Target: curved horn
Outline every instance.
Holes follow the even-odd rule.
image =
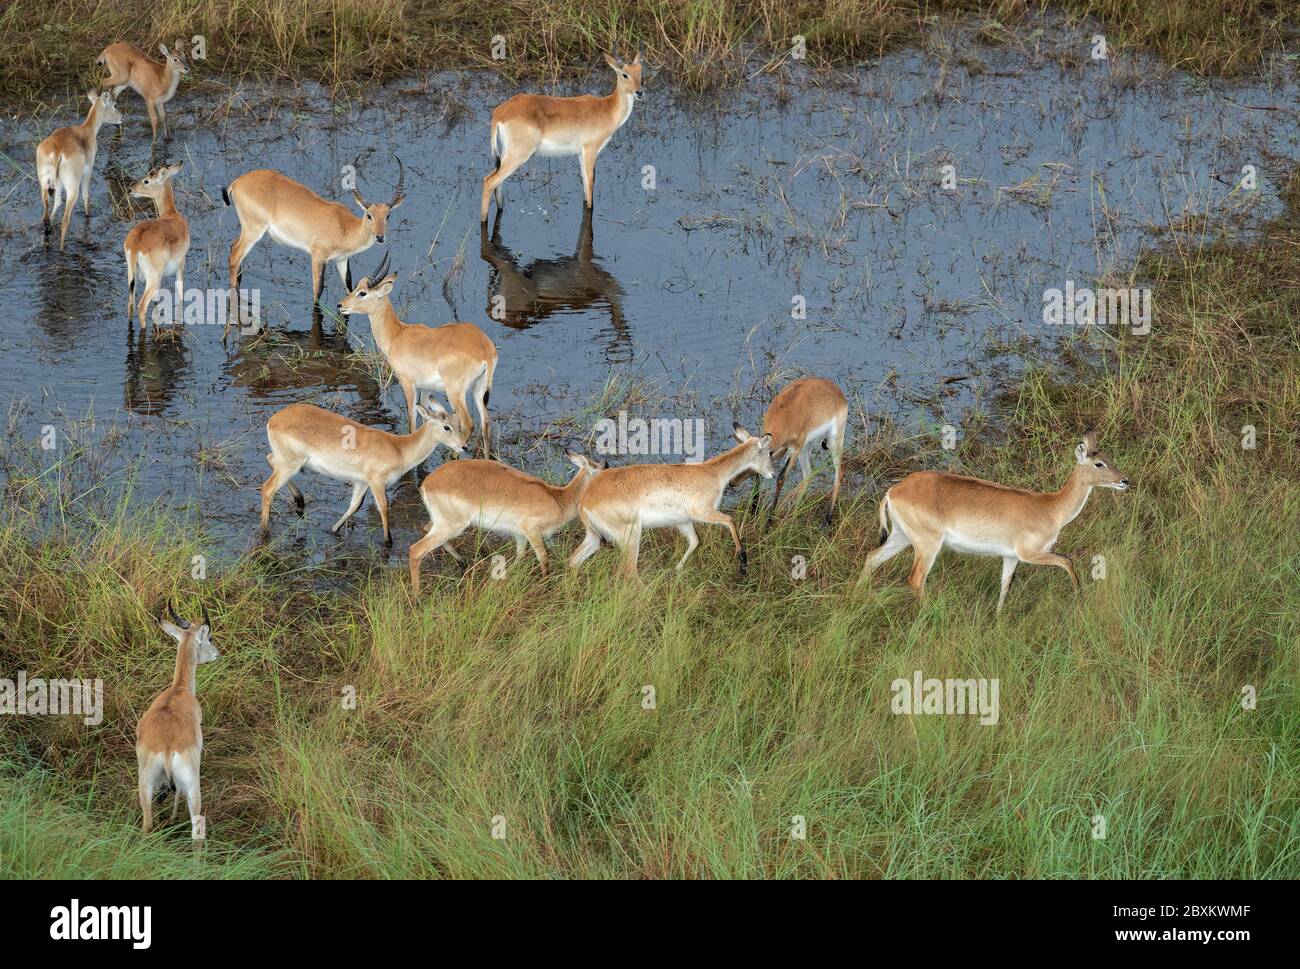
[[[388,269],[390,252],[385,251],[380,263],[374,271],[366,277],[370,285],[373,286],[380,282],[386,276]]]
[[[177,615],[174,609],[172,600],[169,598],[167,606],[170,620],[172,623],[182,629],[189,629],[190,623]]]
[[[211,621],[205,603],[202,608],[202,615],[203,625],[207,626],[210,634],[212,627]]]
[[[360,160],[360,154],[354,160],[353,164],[354,184],[352,191],[354,199],[358,205],[364,209],[368,207],[358,188],[355,180],[358,172]]]
[[[397,207],[404,199],[404,167],[399,156],[393,155],[396,160],[399,168],[399,176],[392,201],[389,204],[390,210]]]

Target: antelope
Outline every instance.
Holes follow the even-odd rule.
[[[202,711],[196,695],[196,667],[220,658],[211,640],[212,624],[204,607],[201,624],[195,625],[179,617],[169,600],[166,616],[159,617],[160,628],[178,642],[173,682],[154,701],[138,722],[136,732],[136,749],[138,765],[138,794],[143,816],[143,832],[149,834],[153,825],[153,799],[162,781],[167,780],[175,793],[172,815],[173,820],[182,794],[186,799],[193,829],[201,815],[200,768],[202,745]]]
[[[577,516],[578,503],[593,478],[603,469],[584,455],[568,450],[565,454],[578,470],[566,486],[555,486],[498,462],[485,460],[459,460],[442,465],[427,476],[421,486],[421,495],[431,521],[424,538],[413,544],[408,552],[413,591],[418,593],[420,561],[441,546],[459,563],[463,559],[450,543],[471,526],[515,539],[517,565],[530,545],[545,577],[549,570],[545,541]]]
[[[490,124],[490,147],[495,160],[495,169],[483,178],[480,223],[487,222],[491,194],[495,194],[498,210],[502,204],[501,184],[538,151],[544,155],[579,155],[586,209],[592,209],[595,166],[597,158],[612,136],[630,117],[634,102],[643,96],[641,59],[639,52],[630,64],[608,54],[604,55],[605,61],[617,76],[614,90],[607,96],[556,97],[532,94],[515,95],[493,111]]]
[[[771,435],[753,436],[737,423],[732,423],[738,446],[701,463],[667,465],[639,464],[603,471],[593,480],[579,502],[579,514],[587,530],[584,540],[568,560],[569,568],[576,568],[598,550],[603,539],[623,548],[623,576],[639,582],[637,565],[642,528],[674,527],[687,540],[687,550],[675,567],[679,573],[699,543],[694,523],[719,524],[731,532],[742,577],[747,571],[747,554],[732,516],[718,510],[722,495],[732,480],[751,471],[768,480],[774,477],[770,451]]]
[[[47,233],[62,201],[65,205],[60,236],[60,251],[63,249],[78,191],[80,191],[86,217],[89,218],[89,197],[99,130],[105,124],[120,124],[123,118],[110,92],[99,93],[86,92],[91,106],[83,123],[57,129],[40,143],[36,151],[36,168],[43,209],[42,222]]]
[[[352,484],[354,490],[347,512],[329,529],[335,534],[358,509],[369,489],[380,513],[386,547],[392,544],[385,487],[429,457],[440,443],[459,455],[463,449],[463,439],[441,417],[447,412],[434,400],[427,411],[422,405],[415,405],[424,423],[412,434],[400,435],[361,425],[342,416],[310,404],[294,403],[273,414],[266,426],[271,452],[266,458],[273,471],[261,488],[261,528],[264,536],[269,532],[269,509],[278,490],[287,485],[301,515],[305,502],[301,491],[290,481],[303,467]]]
[[[333,262],[346,288],[352,290],[349,258],[369,249],[375,242],[384,243],[389,215],[404,202],[404,168],[398,158],[399,176],[394,195],[389,203],[368,203],[354,186],[353,199],[363,214],[355,215],[343,204],[325,200],[305,186],[275,171],[265,169],[246,172],[221,190],[225,204],[235,206],[242,230],[230,249],[229,270],[232,294],[238,290],[240,266],[255,244],[269,231],[274,240],[310,254],[312,263],[313,302],[318,301],[324,285],[324,267]]]
[[[791,500],[796,504],[809,485],[812,473],[810,453],[817,443],[830,452],[834,473],[834,482],[824,522],[830,525],[841,484],[843,454],[849,403],[840,388],[826,378],[806,377],[793,381],[776,395],[765,414],[763,430],[772,437],[771,452],[774,460],[785,456],[777,475],[769,518],[775,513],[791,459],[795,458],[802,472],[802,479]],[[751,511],[757,508],[759,492],[756,486]]]
[[[397,318],[390,296],[398,273],[387,273],[388,258],[387,253],[374,272],[363,278],[337,306],[342,315],[367,314],[375,341],[402,388],[408,410],[409,430],[413,432],[416,426],[416,407],[420,391],[445,392],[456,416],[462,439],[467,441],[475,426],[466,399],[473,394],[480,420],[484,458],[488,457],[490,445],[489,419],[487,407],[497,362],[497,350],[485,333],[475,324],[459,322],[432,328],[419,324],[408,324]]]
[[[1041,493],[1004,486],[979,479],[934,471],[915,472],[888,490],[879,510],[881,545],[867,558],[858,586],[878,567],[911,544],[914,557],[909,583],[919,598],[923,596],[926,577],[944,545],[960,552],[1001,557],[1003,565],[998,608],[1000,612],[1018,563],[1058,566],[1067,572],[1076,591],[1080,585],[1070,558],[1051,552],[1062,528],[1079,515],[1094,486],[1126,491],[1131,480],[1120,473],[1107,455],[1097,449],[1095,433],[1089,429],[1075,449],[1076,464],[1060,491]]]
[[[128,233],[123,245],[126,264],[128,289],[127,312],[130,321],[137,268],[144,279],[144,291],[139,303],[138,317],[140,328],[146,327],[146,311],[164,275],[174,274],[176,281],[176,305],[178,312],[183,302],[185,261],[190,242],[189,225],[175,206],[172,180],[182,167],[182,162],[158,167],[132,186],[130,195],[154,200],[158,217],[135,225]]]
[[[100,82],[101,89],[111,88],[116,97],[128,86],[136,91],[144,100],[152,127],[153,139],[157,139],[159,120],[166,136],[166,116],[165,105],[174,95],[182,75],[189,75],[189,69],[183,54],[178,50],[169,51],[165,44],[160,44],[159,49],[165,59],[161,64],[152,60],[141,50],[129,43],[119,42],[107,46],[96,59],[96,66],[109,70],[109,76]]]

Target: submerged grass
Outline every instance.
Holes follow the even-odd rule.
[[[124,39],[149,48],[202,35],[207,53],[194,75],[226,81],[291,78],[320,81],[334,89],[354,88],[420,70],[487,66],[520,78],[554,79],[574,69],[589,70],[602,48],[643,49],[654,70],[668,70],[679,86],[698,89],[728,83],[786,61],[795,35],[806,37],[809,65],[824,67],[872,58],[918,39],[932,26],[956,17],[975,16],[981,24],[979,35],[992,43],[1008,39],[1008,28],[1053,9],[1073,18],[1091,17],[1101,24],[1113,49],[1136,46],[1153,49],[1173,64],[1204,74],[1233,75],[1251,70],[1280,45],[1293,24],[1294,6],[1277,0],[1234,0],[1210,5],[1197,0],[737,0],[506,0],[490,5],[441,0],[157,0],[146,7],[122,0],[10,0],[0,12],[0,48],[5,51],[5,70],[0,73],[0,98],[34,99],[98,80],[93,60],[107,43]],[[505,60],[493,59],[491,39],[499,34],[506,40]]]
[[[623,586],[606,549],[577,574],[542,579],[528,564],[495,581],[481,565],[465,577],[439,560],[418,602],[409,595],[402,558],[324,590],[291,562],[265,552],[211,565],[206,583],[189,579],[203,532],[169,516],[134,513],[117,493],[59,483],[72,469],[10,478],[0,537],[0,672],[103,678],[106,719],[93,729],[70,717],[0,719],[0,871],[9,875],[269,877],[1298,877],[1300,869],[1300,423],[1300,222],[1289,214],[1250,245],[1175,239],[1137,267],[1155,289],[1152,334],[1088,333],[1087,364],[1035,367],[954,457],[858,428],[850,457],[869,484],[850,491],[832,529],[823,532],[814,500],[761,536],[750,524],[751,578],[738,581],[725,537],[710,533],[683,575],[674,576],[675,536],[653,535],[641,559],[648,591]],[[1137,489],[1096,495],[1059,544],[1086,578],[1077,598],[1058,569],[1022,567],[1003,615],[994,614],[999,569],[991,561],[943,556],[921,605],[907,593],[902,555],[858,595],[850,587],[876,538],[879,485],[914,467],[944,465],[1025,487],[1055,487],[1069,471],[1075,430],[1089,423]],[[208,602],[223,658],[198,673],[205,718],[204,790],[210,842],[196,854],[181,822],[143,838],[134,801],[133,724],[170,677],[174,651],[150,617],[171,594],[188,610]],[[892,716],[890,683],[917,670],[928,676],[1000,680],[1001,717],[994,727],[963,716]],[[806,818],[807,840],[789,837],[793,817]],[[807,578],[792,579],[793,556],[806,557]],[[557,538],[563,552],[579,538],[569,530]]]

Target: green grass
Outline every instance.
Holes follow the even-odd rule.
[[[489,5],[443,0],[160,0],[147,5],[119,0],[10,0],[0,12],[0,45],[6,53],[0,96],[25,100],[81,89],[100,78],[93,61],[106,44],[122,39],[156,51],[157,43],[203,35],[208,51],[192,76],[226,85],[241,79],[312,79],[338,89],[353,89],[420,70],[490,67],[520,79],[551,80],[574,69],[589,70],[602,48],[643,49],[655,72],[666,71],[679,87],[704,88],[732,82],[783,62],[796,35],[807,38],[809,66],[826,67],[877,57],[960,17],[976,17],[982,38],[995,43],[1011,38],[1007,29],[1056,10],[1073,19],[1092,17],[1103,26],[1112,49],[1151,48],[1177,66],[1204,74],[1235,75],[1254,69],[1296,26],[1285,17],[1294,7],[1279,0],[1234,0],[1211,4],[1196,0],[729,0],[507,0]],[[507,39],[507,59],[493,61],[489,43],[498,33]]]
[[[919,605],[904,585],[907,554],[887,565],[859,595],[850,587],[876,538],[877,487],[851,488],[831,531],[822,531],[815,501],[751,542],[751,578],[738,582],[726,537],[711,531],[681,578],[672,574],[676,535],[655,534],[642,557],[645,592],[618,582],[608,549],[577,574],[542,579],[530,565],[497,582],[480,566],[463,579],[443,559],[428,567],[425,593],[412,601],[402,565],[319,584],[271,554],[219,566],[206,584],[189,580],[190,557],[205,546],[198,526],[129,507],[119,493],[71,486],[76,457],[40,476],[11,474],[0,535],[0,669],[104,678],[106,720],[96,729],[69,718],[0,719],[0,870],[9,875],[389,877],[1297,877],[1300,873],[1300,440],[1300,227],[1289,217],[1267,227],[1259,244],[1175,242],[1144,259],[1137,274],[1155,285],[1153,335],[1079,335],[1071,365],[1038,366],[989,413],[971,418],[956,458],[883,431],[850,443],[853,466],[871,481],[945,463],[1015,485],[1055,488],[1068,472],[1076,430],[1091,423],[1136,490],[1097,493],[1060,541],[1085,578],[1077,597],[1060,570],[1022,566],[1002,616],[994,615],[999,568],[989,560],[942,556]],[[174,652],[150,616],[173,593],[188,610],[207,600],[223,657],[198,675],[205,716],[204,783],[210,842],[196,855],[182,823],[143,838],[134,801],[133,724],[170,676]],[[920,668],[926,676],[999,679],[1002,717],[995,727],[964,717],[902,717],[889,713],[890,682]],[[807,840],[788,837],[792,816],[807,818]],[[807,557],[808,578],[791,579],[792,556]],[[1106,579],[1089,579],[1094,555],[1106,557]],[[1244,424],[1256,427],[1257,448],[1240,446]],[[1242,687],[1257,690],[1256,709],[1241,708]],[[642,709],[643,686],[655,687],[656,709]],[[1091,837],[1096,814],[1106,817],[1106,839]],[[345,686],[358,691],[355,711],[340,703]],[[570,530],[557,537],[561,554],[579,540]],[[504,818],[505,838],[491,837],[493,817]]]

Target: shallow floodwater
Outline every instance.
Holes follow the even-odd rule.
[[[1278,210],[1277,188],[1298,153],[1297,86],[1289,64],[1247,84],[1208,83],[1138,60],[1091,62],[1085,33],[1057,37],[1054,53],[1028,46],[980,47],[964,37],[829,77],[754,78],[737,93],[703,102],[678,98],[662,73],[599,158],[594,218],[584,221],[577,159],[536,157],[506,183],[504,217],[479,231],[480,180],[490,166],[486,120],[492,107],[518,89],[493,75],[445,74],[394,84],[359,103],[337,105],[315,88],[182,88],[169,111],[173,132],[152,161],[184,160],[176,200],[192,226],[186,285],[222,288],[238,220],[221,202],[221,187],[249,168],[275,167],[328,197],[348,200],[339,176],[360,155],[358,186],[371,201],[392,196],[398,154],[405,161],[407,200],[390,221],[388,241],[355,259],[355,278],[372,269],[386,248],[399,275],[394,303],[407,322],[475,321],[501,352],[492,401],[503,457],[532,469],[563,474],[555,443],[586,443],[602,415],[703,419],[711,453],[728,442],[733,414],[755,429],[775,388],[803,372],[836,378],[853,398],[852,435],[886,413],[921,434],[996,391],[1025,354],[1061,339],[1063,330],[1042,324],[1043,291],[1116,273],[1123,281],[1152,231],[1200,214],[1244,232]],[[223,339],[218,325],[142,333],[126,321],[122,237],[145,210],[124,192],[151,164],[147,121],[138,97],[124,93],[124,138],[102,132],[89,223],[77,211],[64,253],[43,244],[32,164],[35,143],[52,127],[79,121],[86,100],[39,119],[8,117],[0,134],[0,277],[0,396],[10,402],[10,458],[49,426],[84,444],[98,476],[136,470],[135,499],[193,506],[227,552],[245,548],[256,531],[257,488],[267,473],[264,422],[279,406],[309,400],[370,424],[405,431],[405,403],[375,358],[367,319],[312,318],[307,256],[263,239],[244,264],[243,286],[259,288],[266,332]],[[304,473],[309,510],[300,522],[283,496],[273,512],[274,541],[333,553],[378,548],[378,518],[369,499],[352,529],[336,539],[325,531],[346,506],[348,486]],[[393,488],[396,548],[403,549],[425,522],[411,476]],[[609,88],[606,69],[562,93]],[[333,307],[344,291],[330,268],[324,298]],[[1255,166],[1257,189],[1240,187],[1246,165]],[[496,295],[505,296],[505,319],[490,316]],[[53,462],[69,443],[36,458]]]

